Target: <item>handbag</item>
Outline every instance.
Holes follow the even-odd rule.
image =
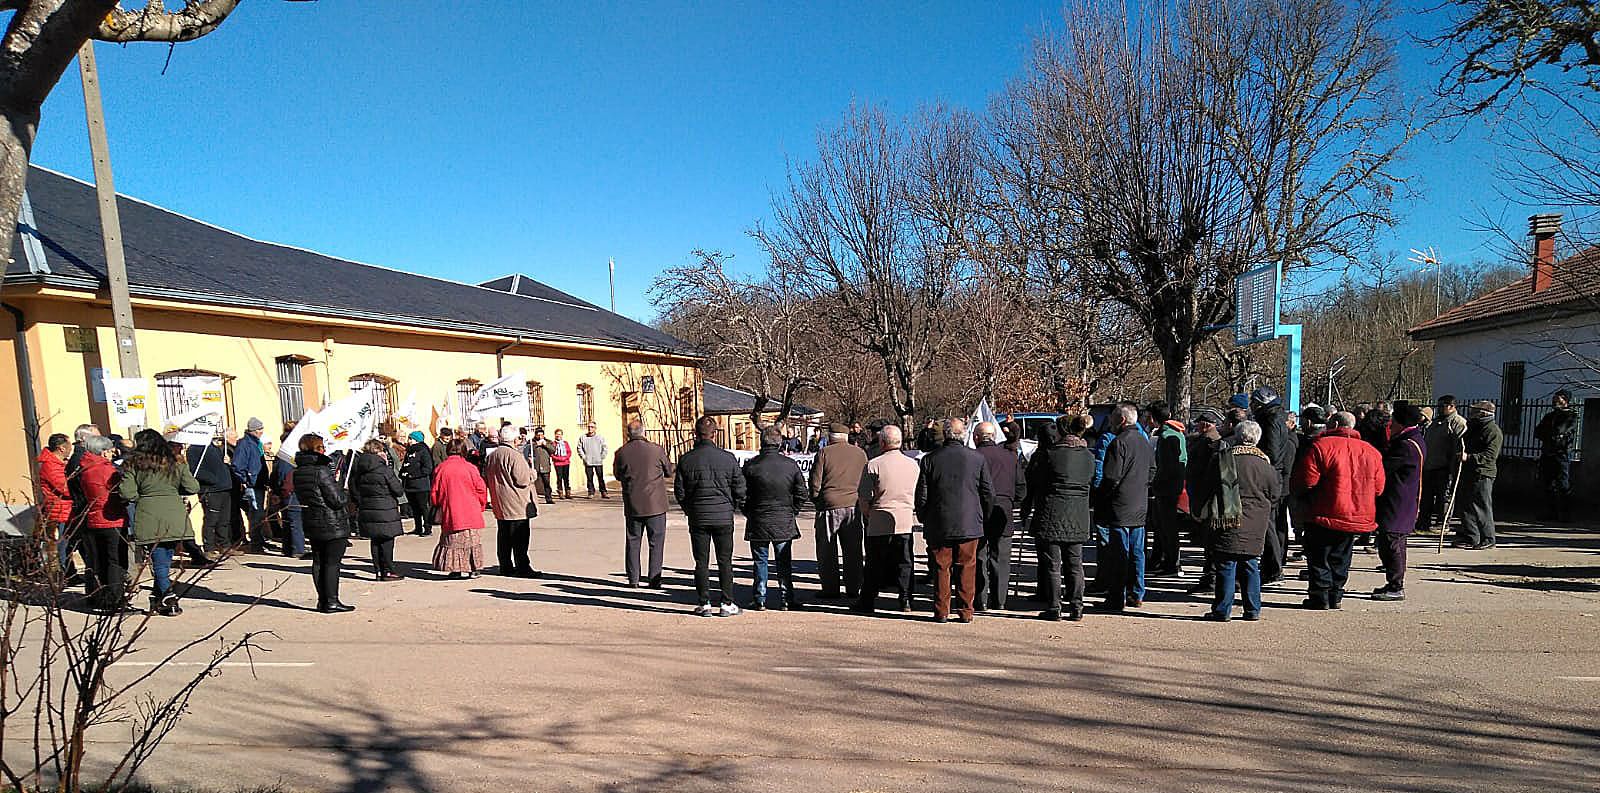
[[[538,517],[538,509],[536,499],[530,498],[525,511],[526,518],[533,519]]]

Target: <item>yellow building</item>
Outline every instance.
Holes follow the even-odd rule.
[[[570,439],[590,420],[616,449],[627,421],[637,418],[663,440],[679,437],[701,410],[700,358],[689,344],[519,274],[473,285],[393,270],[255,240],[128,197],[119,200],[140,364],[151,398],[149,421],[154,424],[179,409],[185,377],[221,376],[228,426],[241,427],[252,416],[264,420],[270,432],[310,408],[356,393],[367,393],[382,417],[412,398],[425,405],[446,403],[454,427],[466,422],[467,401],[478,386],[505,374],[524,373],[531,393],[527,424],[564,429]],[[27,205],[0,293],[0,393],[14,395],[0,400],[0,504],[31,502],[32,458],[48,435],[88,421],[124,435],[128,428],[111,426],[99,378],[119,376],[94,190],[86,183],[35,166],[29,176]]]

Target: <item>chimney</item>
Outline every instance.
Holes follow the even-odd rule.
[[[1533,239],[1533,293],[1539,293],[1549,288],[1554,282],[1556,261],[1555,256],[1555,237],[1560,231],[1562,214],[1539,214],[1529,217],[1530,235]]]

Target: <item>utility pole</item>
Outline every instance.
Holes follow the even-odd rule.
[[[141,374],[136,342],[119,216],[113,179],[93,41],[85,41],[78,54],[102,233],[104,244],[120,375],[124,378],[139,378]]]
[[[610,291],[610,309],[613,314],[616,311],[615,298],[615,262],[613,257],[608,260]]]

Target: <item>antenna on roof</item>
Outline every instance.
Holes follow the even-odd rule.
[[[614,258],[608,258],[610,289],[610,309],[613,314],[616,311],[615,298],[615,263]]]

